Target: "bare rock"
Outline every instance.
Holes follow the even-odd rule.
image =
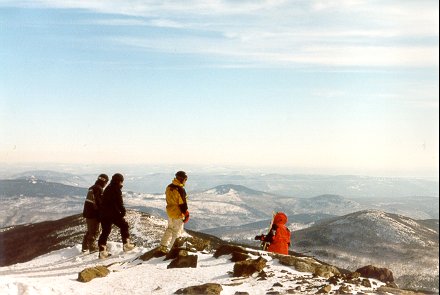
[[[198,256],[196,255],[190,255],[185,251],[181,250],[178,255],[167,267],[168,269],[173,268],[196,268],[197,266]]]
[[[304,272],[309,272],[313,273],[315,269],[315,266],[314,266],[312,261],[308,259],[295,257],[293,256],[278,256],[279,262],[284,265],[289,266],[293,266],[297,271]]]
[[[314,275],[322,277],[327,278],[327,279],[336,275],[340,275],[340,273],[338,269],[336,267],[328,265],[315,265],[315,268],[313,272]]]
[[[326,285],[324,286],[320,289],[319,289],[317,293],[329,293],[332,289],[331,285]]]
[[[365,287],[371,288],[372,287],[371,283],[369,279],[364,279],[361,281],[361,285]]]
[[[426,295],[426,293],[417,292],[405,290],[384,286],[380,287],[375,291],[379,294],[390,295],[388,294],[399,295]]]
[[[360,273],[360,275],[364,277],[377,279],[385,283],[390,282],[394,282],[394,279],[392,271],[386,268],[380,268],[370,265],[362,267],[356,270],[356,272]]]
[[[233,252],[232,255],[231,261],[234,262],[243,261],[251,258],[250,257],[248,254],[241,252]]]
[[[237,253],[248,254],[250,253],[245,249],[243,247],[231,245],[223,245],[219,247],[214,254],[214,257],[217,258],[223,255],[229,255],[233,253]]]
[[[297,271],[304,272],[308,272],[312,273],[316,276],[320,276],[325,278],[329,278],[336,275],[341,275],[340,271],[334,266],[321,264],[313,259],[300,257],[289,256],[285,255],[281,256],[277,256],[277,257],[281,264],[289,266],[293,266]]]
[[[220,294],[223,289],[221,285],[220,284],[212,283],[208,283],[201,285],[197,286],[193,286],[177,290],[174,294],[188,294],[197,295],[201,294],[212,295],[220,295]]]
[[[236,277],[248,277],[252,275],[253,273],[262,271],[264,267],[265,267],[267,262],[264,258],[260,257],[254,260],[248,260],[237,262],[235,263],[233,272],[233,276]]]
[[[190,236],[186,236],[184,237],[180,237],[176,239],[170,250],[166,255],[165,260],[174,259],[179,255],[179,251],[184,250],[188,252],[194,252],[210,251],[211,249],[211,245],[209,240],[205,240],[197,237]]]
[[[342,287],[341,285],[337,291],[337,294],[352,294],[352,290],[351,290],[350,286],[346,285],[342,285]]]
[[[138,259],[140,259],[144,261],[147,261],[153,258],[153,257],[157,257],[155,255],[158,251],[159,247],[157,247],[145,253],[138,257]]]
[[[78,278],[77,280],[81,282],[88,282],[94,279],[95,278],[103,277],[107,276],[110,272],[107,267],[103,266],[98,266],[94,267],[86,268],[78,274]]]

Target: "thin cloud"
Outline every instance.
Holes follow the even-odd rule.
[[[174,30],[172,38],[164,32],[163,36],[154,38],[142,36],[109,38],[119,44],[167,53],[208,55],[238,59],[245,59],[256,65],[271,64],[275,66],[304,65],[382,67],[392,66],[415,67],[438,66],[438,3],[428,1],[381,3],[360,0],[316,1],[223,1],[219,0],[213,1],[76,1],[41,0],[39,1],[5,1],[3,6],[40,7],[66,9],[84,9],[100,14],[119,15],[124,17],[107,19],[98,17],[90,24],[114,26],[147,26],[152,29],[159,28]]]

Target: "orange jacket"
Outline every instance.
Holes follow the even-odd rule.
[[[268,248],[268,251],[277,253],[282,254],[288,255],[288,249],[290,245],[290,241],[291,235],[289,229],[285,225],[287,222],[287,217],[283,212],[279,212],[274,216],[273,226],[272,228],[276,231]]]

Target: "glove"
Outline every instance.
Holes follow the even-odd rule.
[[[258,235],[253,238],[256,240],[258,240],[263,241],[264,239],[264,235]]]
[[[184,213],[184,217],[183,222],[186,223],[189,221],[189,211],[188,210]]]

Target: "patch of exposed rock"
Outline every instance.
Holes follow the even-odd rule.
[[[297,270],[301,272],[310,272],[315,275],[320,277],[329,278],[341,274],[339,270],[335,267],[330,265],[324,265],[311,258],[301,257],[297,257],[285,255],[279,255],[277,257],[281,264],[294,267]]]
[[[174,294],[188,294],[197,295],[201,294],[212,295],[220,295],[220,294],[223,289],[221,285],[220,284],[212,283],[209,283],[201,285],[188,287],[177,290]]]
[[[103,277],[107,276],[110,272],[107,267],[103,266],[97,266],[93,267],[87,268],[83,270],[78,274],[78,278],[77,280],[81,282],[88,282],[94,279],[95,278]]]

